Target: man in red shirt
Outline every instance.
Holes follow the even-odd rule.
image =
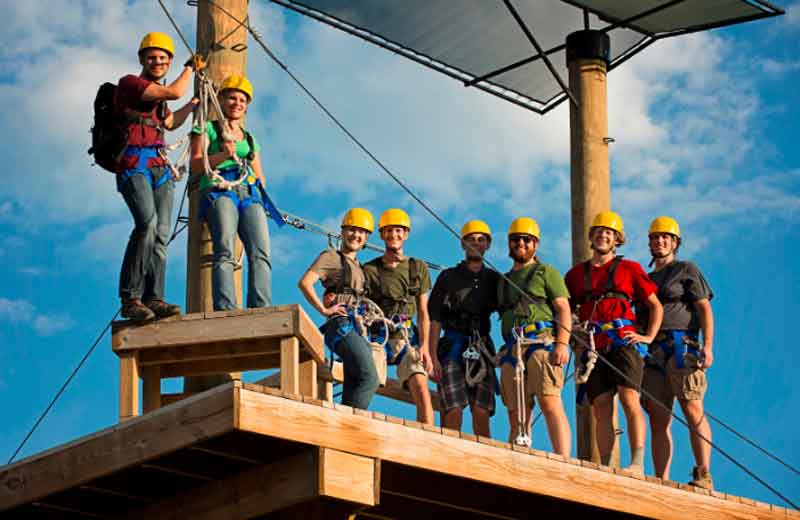
[[[605,211],[595,217],[589,231],[589,238],[593,252],[591,259],[572,268],[565,277],[573,309],[577,309],[579,323],[584,323],[593,338],[598,355],[602,357],[587,378],[586,391],[596,421],[597,441],[602,463],[608,466],[615,439],[613,424],[614,392],[618,393],[626,417],[631,455],[630,470],[642,474],[646,428],[639,397],[643,374],[643,358],[647,352],[647,345],[653,341],[660,327],[663,311],[656,296],[657,288],[638,263],[616,256],[616,247],[624,244],[625,238],[622,219],[615,212]],[[636,318],[632,305],[633,301],[641,302],[648,307],[650,317],[645,336],[640,334],[635,329]]]
[[[143,68],[139,75],[126,75],[119,80],[115,94],[115,111],[122,118],[128,134],[127,145],[117,164],[117,189],[122,195],[133,217],[135,226],[127,245],[121,269],[119,291],[122,302],[121,316],[137,321],[145,321],[180,314],[180,306],[164,302],[164,283],[173,198],[174,181],[159,152],[164,145],[163,130],[171,130],[181,126],[199,100],[195,99],[173,114],[166,108],[166,101],[178,99],[186,92],[192,78],[192,70],[204,67],[202,60],[194,55],[187,63],[177,80],[166,86],[159,82],[164,79],[174,56],[174,44],[168,35],[155,32],[144,35],[139,48],[139,60]]]

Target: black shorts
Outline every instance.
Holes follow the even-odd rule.
[[[586,392],[590,403],[601,394],[608,392],[615,393],[618,386],[633,388],[640,391],[643,378],[644,362],[641,356],[633,346],[628,345],[616,348],[609,352],[599,353],[618,370],[625,376],[620,374],[608,366],[602,359],[598,359],[586,383]]]

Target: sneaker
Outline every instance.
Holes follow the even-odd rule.
[[[160,299],[155,299],[143,304],[151,310],[158,319],[165,318],[181,314],[181,307],[178,305],[168,303]]]
[[[135,322],[145,322],[150,321],[156,318],[156,314],[151,309],[146,306],[138,299],[132,299],[130,300],[123,301],[121,311],[121,317],[129,319]]]
[[[692,481],[688,482],[691,485],[709,490],[713,490],[713,482],[709,469],[698,466],[694,466],[692,473]]]

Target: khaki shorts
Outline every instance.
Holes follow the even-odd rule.
[[[691,354],[686,354],[684,368],[677,368],[674,355],[665,364],[663,351],[658,349],[651,353],[651,358],[645,367],[642,385],[643,390],[670,409],[672,409],[675,398],[683,400],[702,400],[707,389],[707,379],[705,371],[697,367],[698,361],[697,357]],[[666,374],[650,364],[655,362],[660,367],[665,367]],[[643,393],[642,398],[643,403],[647,400]]]
[[[554,366],[549,362],[550,352],[544,349],[540,349],[533,352],[526,364],[525,381],[526,409],[533,405],[532,396],[540,397],[545,396],[560,396],[564,385],[563,367]],[[502,363],[501,368],[501,393],[503,401],[509,411],[514,411],[518,409],[515,378],[516,369],[509,363]],[[505,353],[505,349],[501,349],[500,356]]]
[[[418,346],[409,345],[402,359],[397,365],[397,375],[400,384],[405,388],[407,382],[410,377],[416,374],[424,374],[427,378],[427,374]],[[392,359],[396,360],[397,355],[401,352],[406,341],[402,339],[389,339],[387,343],[393,352]],[[386,359],[384,353],[384,360]]]

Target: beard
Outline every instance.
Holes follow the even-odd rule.
[[[525,251],[521,251],[517,249],[509,249],[509,255],[515,262],[523,264],[527,263],[533,257],[535,252],[531,249]]]

